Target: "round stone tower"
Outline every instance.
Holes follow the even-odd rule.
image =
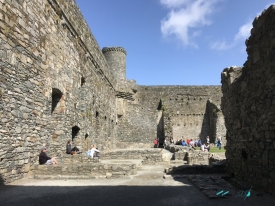
[[[121,47],[104,47],[102,50],[103,53],[106,59],[110,69],[117,80],[126,80],[126,54],[127,54],[125,49]]]

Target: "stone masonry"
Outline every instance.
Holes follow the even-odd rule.
[[[275,6],[272,5],[254,20],[250,38],[246,42],[248,57],[243,68],[235,67],[226,68],[222,73],[222,89],[223,93],[222,102],[222,110],[225,118],[227,146],[226,144],[227,172],[231,175],[240,180],[244,180],[254,187],[262,188],[275,195],[275,123],[275,51]]]
[[[107,152],[116,149],[148,148],[152,147],[153,139],[160,138],[161,144],[165,137],[203,139],[209,134],[212,144],[219,135],[224,139],[226,133],[222,114],[220,110],[220,100],[222,95],[220,86],[147,86],[137,85],[135,81],[126,79],[126,50],[121,47],[105,47],[101,50],[90,30],[74,0],[36,0],[28,1],[0,0],[0,149],[0,174],[3,182],[10,182],[25,177],[37,163],[38,155],[42,146],[47,147],[49,156],[63,157],[66,143],[70,139],[83,151],[87,151],[94,142],[101,151]]]

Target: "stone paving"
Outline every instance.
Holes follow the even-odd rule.
[[[125,205],[138,206],[142,205],[157,206],[165,206],[169,205],[174,206],[182,205],[186,206],[197,205],[213,206],[218,205],[229,206],[233,205],[240,206],[262,205],[267,206],[273,206],[275,201],[275,197],[268,194],[259,192],[252,189],[250,197],[245,200],[241,197],[234,197],[239,193],[236,189],[220,179],[221,175],[165,175],[164,170],[166,166],[162,165],[143,165],[138,167],[138,172],[129,179],[105,179],[75,180],[34,180],[25,179],[17,181],[9,185],[0,187],[0,203],[6,206],[28,205],[33,206],[37,205],[41,206],[56,205],[67,205],[71,204],[78,205],[99,205],[103,206],[108,205],[117,206]],[[215,198],[214,199],[206,195],[207,191],[215,194],[217,190],[210,188],[213,187],[217,189],[230,190],[229,194],[223,197]]]

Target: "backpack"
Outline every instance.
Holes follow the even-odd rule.
[[[87,156],[91,156],[91,150],[88,150],[86,153]]]

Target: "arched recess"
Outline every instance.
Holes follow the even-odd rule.
[[[80,130],[81,129],[77,126],[73,126],[75,127],[72,127],[72,141],[74,141],[74,139],[78,134]]]
[[[56,88],[52,88],[52,104],[51,113],[62,113],[64,112],[64,108],[65,106],[63,94],[60,90]]]

